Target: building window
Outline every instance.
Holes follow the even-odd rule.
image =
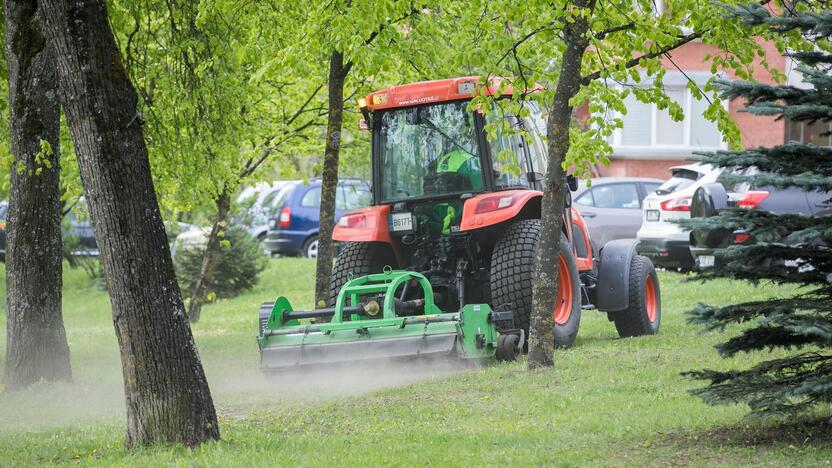
[[[785,123],[786,127],[786,134],[785,142],[795,141],[802,143],[810,143],[819,146],[832,146],[832,139],[830,133],[832,133],[832,123],[828,122],[816,122],[812,123],[804,122],[796,122],[787,119]]]
[[[684,119],[678,123],[672,119],[667,109],[661,110],[654,105],[640,102],[632,93],[624,100],[628,111],[626,115],[621,115],[623,128],[616,130],[610,140],[615,155],[645,155],[653,153],[661,153],[667,156],[689,156],[693,151],[721,149],[725,147],[721,133],[715,123],[708,120],[703,115],[708,105],[708,101],[696,99],[688,88],[681,86],[666,88],[666,95],[680,104],[684,112]]]

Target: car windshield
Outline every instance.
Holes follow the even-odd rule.
[[[483,179],[473,113],[467,110],[467,101],[454,102],[389,110],[381,113],[378,120],[379,144],[379,158],[381,169],[381,193],[383,201],[394,201],[429,196],[441,196],[482,191]]]

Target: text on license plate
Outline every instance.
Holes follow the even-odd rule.
[[[696,261],[698,268],[711,268],[714,266],[715,258],[713,255],[703,255],[701,256],[697,256]]]
[[[395,232],[398,231],[413,231],[413,217],[411,213],[407,212],[408,213],[393,213],[391,216],[391,230]]]
[[[646,213],[646,220],[649,221],[658,221],[660,217],[660,214],[658,210],[647,210]]]

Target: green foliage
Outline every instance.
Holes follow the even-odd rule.
[[[625,99],[630,95],[667,111],[675,121],[684,118],[681,106],[665,94],[664,79],[667,71],[675,68],[671,52],[675,46],[691,41],[717,46],[719,52],[706,58],[715,76],[728,73],[741,77],[751,77],[762,67],[778,80],[784,75],[765,60],[764,40],[769,40],[780,50],[811,50],[810,42],[799,34],[775,34],[761,24],[745,25],[741,17],[729,15],[726,5],[704,0],[669,0],[659,15],[654,10],[655,2],[648,0],[597,1],[594,10],[577,10],[571,2],[480,0],[468,2],[436,2],[408,20],[407,40],[397,44],[404,63],[428,78],[470,74],[480,75],[484,87],[492,77],[506,77],[498,85],[498,94],[510,86],[516,90],[531,90],[536,82],[544,89],[529,93],[514,93],[510,101],[500,106],[500,113],[520,115],[528,112],[523,101],[535,100],[544,110],[550,102],[559,80],[559,60],[563,50],[562,34],[564,26],[575,15],[588,17],[590,21],[590,46],[582,65],[583,84],[572,102],[578,108],[585,106],[589,112],[588,122],[575,121],[575,131],[570,133],[570,152],[564,164],[580,176],[588,177],[594,165],[607,163],[611,148],[607,140],[614,130],[622,126],[621,114],[626,114]],[[704,117],[716,121],[730,147],[740,147],[740,134],[712,83],[688,82],[694,97],[709,101]],[[492,98],[482,95],[472,106],[489,106]],[[762,8],[766,12],[774,6],[768,4]]]
[[[125,64],[140,95],[140,110],[146,123],[145,132],[150,152],[155,184],[164,209],[169,212],[180,212],[208,206],[223,192],[234,193],[240,184],[275,172],[277,167],[308,155],[308,141],[314,141],[316,128],[321,124],[322,89],[325,76],[315,62],[308,62],[304,69],[279,67],[290,53],[289,45],[302,42],[301,26],[305,20],[305,6],[287,3],[210,1],[190,2],[126,2],[115,2],[110,12],[125,58]]]
[[[226,230],[221,242],[221,247],[214,273],[213,284],[209,293],[209,299],[216,298],[228,298],[235,297],[252,288],[257,284],[260,273],[266,268],[267,260],[258,241],[250,237],[245,229],[238,227],[233,227]],[[184,294],[190,294],[196,284],[201,270],[204,248],[182,247],[176,250],[174,257],[174,263],[180,288]]]
[[[790,354],[742,370],[730,371],[705,370],[686,373],[695,378],[711,381],[708,386],[693,391],[711,404],[747,403],[755,415],[802,412],[832,401],[832,247],[832,218],[777,214],[736,208],[722,211],[717,217],[691,219],[684,224],[702,233],[717,231],[730,232],[741,227],[752,235],[751,242],[718,250],[714,270],[700,276],[704,279],[723,277],[800,285],[800,293],[770,299],[745,302],[726,306],[699,305],[690,312],[690,322],[721,330],[735,323],[751,323],[737,334],[715,348],[725,357],[763,350],[791,350]],[[805,10],[812,2],[798,2],[797,12],[784,17],[772,16],[758,6],[748,5],[732,10],[747,25],[765,25],[780,34],[789,35],[796,31],[817,41],[817,50],[795,55],[799,60],[805,58],[800,68],[809,87],[777,86],[745,81],[717,83],[724,98],[744,98],[748,103],[748,111],[758,115],[770,115],[798,122],[832,122],[830,94],[832,79],[828,65],[832,60],[828,53],[832,11],[812,12]],[[832,149],[793,141],[782,145],[738,151],[725,151],[701,155],[700,160],[717,166],[741,169],[756,167],[761,171],[734,172],[725,176],[726,182],[746,182],[753,186],[796,187],[806,191],[818,190],[826,192],[832,190]]]

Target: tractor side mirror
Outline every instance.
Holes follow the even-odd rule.
[[[544,174],[539,172],[528,172],[527,175],[528,180],[532,183],[543,182],[544,180]]]
[[[577,191],[578,187],[578,181],[577,179],[574,175],[570,174],[566,176],[566,179],[567,185],[572,192]]]

